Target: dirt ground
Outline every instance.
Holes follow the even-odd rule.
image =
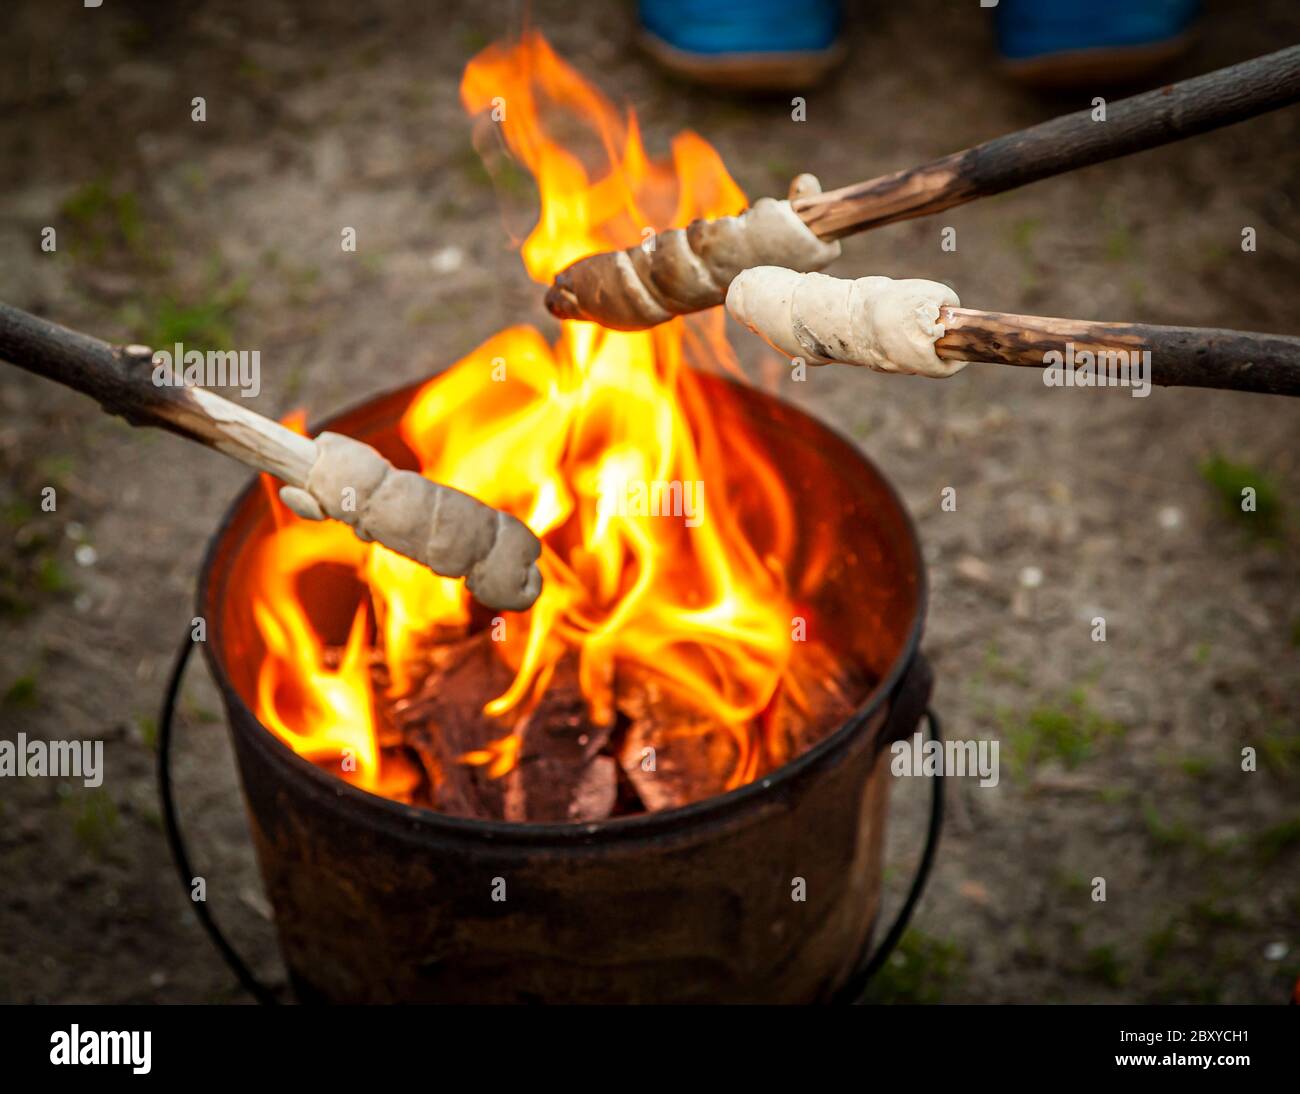
[[[932,584],[925,648],[937,671],[936,703],[950,735],[1002,742],[1002,782],[994,789],[949,779],[949,820],[934,876],[904,945],[873,989],[878,1001],[1282,1001],[1300,971],[1300,517],[1300,406],[1280,398],[1196,390],[1068,391],[1045,388],[1036,373],[976,364],[946,383],[828,369],[791,384],[739,329],[732,338],[753,376],[855,438],[895,482],[921,529]],[[262,350],[264,413],[305,406],[314,417],[446,366],[500,328],[523,319],[555,331],[502,228],[495,194],[474,153],[456,89],[465,60],[519,23],[517,3],[160,4],[119,0],[94,10],[25,2],[8,11],[0,56],[0,298],[117,341],[213,340]],[[7,1001],[245,1001],[193,919],[164,846],[153,778],[158,704],[173,650],[186,630],[202,547],[246,475],[227,459],[105,417],[86,399],[7,368],[0,371],[0,720],[5,734],[104,739],[107,775],[98,791],[46,779],[5,779],[0,787],[0,999]],[[947,279],[970,307],[1298,333],[1300,115],[1295,108],[1199,139],[850,240],[834,272]],[[687,126],[714,142],[748,195],[779,194],[799,169],[837,185],[912,164],[1091,102],[1092,92],[1048,99],[1018,90],[998,74],[985,15],[975,4],[864,4],[854,10],[850,64],[827,85],[807,91],[807,121],[793,122],[788,97],[749,100],[690,90],[655,71],[636,49],[631,5],[538,2],[532,16],[560,52],[613,96],[636,106],[652,151]],[[185,817],[214,910],[270,981],[283,982],[214,687],[200,668],[185,688],[178,773]],[[1197,48],[1171,75],[1191,75],[1300,40],[1294,3],[1210,3]],[[890,890],[901,893],[921,842],[928,784],[897,783],[890,827]],[[340,252],[339,224],[358,227],[358,254]],[[1239,511],[1241,486],[1257,489],[1257,512]],[[40,250],[45,225],[57,227],[58,251]],[[57,511],[40,511],[43,487],[57,488]],[[191,97],[202,95],[208,121],[191,122]],[[940,250],[942,227],[957,229],[957,251]],[[939,506],[946,486],[956,487],[956,512]],[[1257,250],[1240,248],[1245,226],[1257,230]]]

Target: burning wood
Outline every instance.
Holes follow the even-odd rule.
[[[802,643],[777,693],[752,726],[721,727],[714,715],[649,672],[628,673],[616,685],[616,717],[603,724],[593,719],[579,682],[577,657],[562,657],[536,705],[513,725],[484,712],[483,696],[506,688],[512,675],[486,631],[432,645],[428,651],[429,672],[412,696],[377,704],[381,746],[394,751],[408,750],[418,756],[426,779],[412,799],[450,815],[533,823],[591,822],[613,816],[675,808],[722,793],[738,784],[738,772],[757,777],[806,751],[849,718],[870,691],[870,680],[819,643]],[[371,668],[376,694],[383,694],[388,682],[386,664],[377,656]],[[336,664],[341,654],[332,650],[327,660]],[[751,739],[761,742],[751,755]]]
[[[571,655],[562,658],[537,705],[524,717],[515,732],[519,740],[520,761],[509,774],[505,802],[505,819],[515,821],[558,822],[600,820],[612,814],[618,789],[615,765],[609,755],[600,755],[608,745],[614,722],[601,725],[592,719],[578,681],[577,658]]]
[[[690,703],[689,699],[664,688],[660,682],[649,677],[620,699],[620,709],[629,721],[618,757],[623,772],[646,809],[652,811],[677,807],[725,792],[730,774],[736,769],[740,750],[734,737],[719,727],[709,713]]]
[[[416,694],[392,704],[390,717],[403,742],[419,755],[429,782],[424,796],[429,807],[457,816],[501,819],[505,810],[505,783],[491,777],[491,765],[471,765],[462,761],[465,755],[491,751],[495,742],[507,735],[509,729],[483,712],[484,696],[494,694],[508,686],[511,674],[507,666],[494,656],[486,631],[438,648],[431,671]]]
[[[810,641],[796,645],[787,674],[767,713],[764,738],[771,767],[777,767],[797,757],[823,739],[829,729],[840,726],[859,709],[874,684],[872,677],[851,661],[837,656],[823,643]]]

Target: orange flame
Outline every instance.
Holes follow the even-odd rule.
[[[577,654],[581,689],[596,721],[613,717],[617,675],[650,676],[704,712],[736,742],[728,787],[754,779],[765,763],[755,721],[770,702],[790,658],[792,612],[782,564],[795,538],[789,502],[762,450],[744,437],[718,437],[684,363],[709,365],[730,359],[717,313],[690,327],[678,320],[648,332],[614,332],[586,323],[567,323],[553,346],[530,326],[505,329],[419,390],[401,421],[400,433],[425,474],[522,518],[543,541],[543,592],[529,614],[508,620],[495,650],[514,673],[513,683],[484,708],[502,723],[502,738],[461,758],[499,777],[514,767],[520,748],[511,728],[537,704],[563,654]],[[675,137],[670,163],[649,158],[632,115],[627,120],[534,32],[512,46],[491,45],[467,66],[460,92],[470,113],[492,112],[510,152],[531,171],[540,192],[540,218],[520,251],[530,277],[545,285],[566,264],[593,252],[637,244],[649,231],[740,211],[747,202],[713,149],[693,132]],[[392,697],[418,684],[429,636],[465,629],[471,612],[466,590],[377,545],[361,545],[341,524],[301,522],[275,501],[280,525],[261,542],[253,573],[255,621],[266,651],[257,685],[256,712],[285,742],[310,759],[333,762],[345,748],[358,762],[342,775],[366,788],[401,798],[406,775],[392,772],[378,741],[369,669],[365,601],[333,666],[301,605],[296,582],[308,569],[326,562],[350,568],[367,588],[375,619],[375,644],[388,671]],[[745,534],[733,487],[738,477],[761,497],[765,542],[758,546]],[[603,164],[593,174],[575,149],[577,137]]]

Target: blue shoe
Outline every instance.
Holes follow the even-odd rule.
[[[998,46],[1009,71],[1026,82],[1044,86],[1072,86],[1089,83],[1137,81],[1185,51],[1190,39],[1188,31],[1199,9],[1199,0],[1001,0],[995,10]]]
[[[840,35],[841,16],[839,0],[640,0],[639,11],[643,44],[652,57],[670,71],[693,81],[735,88],[778,90],[798,89],[823,78],[844,56]]]

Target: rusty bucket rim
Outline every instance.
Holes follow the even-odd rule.
[[[797,405],[729,376],[690,369],[696,379],[727,385],[744,397],[770,400],[797,417],[804,418],[851,453],[883,487],[901,519],[910,553],[910,567],[916,581],[915,607],[905,638],[887,671],[856,710],[814,746],[772,772],[735,789],[682,806],[591,822],[522,822],[454,816],[425,807],[399,802],[348,783],[297,754],[264,724],[232,684],[219,652],[221,628],[219,612],[209,618],[207,640],[202,642],[204,658],[227,707],[229,730],[234,735],[242,722],[261,730],[247,738],[266,760],[300,774],[325,801],[354,804],[371,822],[398,821],[435,834],[533,844],[582,844],[659,836],[779,799],[779,789],[830,763],[874,716],[886,711],[909,669],[917,659],[928,605],[928,580],[915,523],[893,484],[873,460],[838,430]],[[204,618],[218,555],[243,507],[261,487],[257,474],[235,495],[208,541],[200,567],[196,601],[198,615]],[[311,436],[388,400],[418,389],[445,370],[371,394],[309,426]]]

